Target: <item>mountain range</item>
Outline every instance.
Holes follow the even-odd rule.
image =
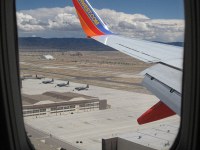
[[[114,49],[104,45],[92,39],[80,38],[49,38],[31,37],[20,37],[18,41],[19,45],[19,49],[25,51],[49,51],[53,50],[62,51],[113,51]],[[167,44],[178,46],[183,46],[183,42],[173,42],[171,43],[164,43]]]

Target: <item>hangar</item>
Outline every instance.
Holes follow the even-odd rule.
[[[107,100],[100,100],[96,97],[87,96],[82,94],[67,92],[63,93],[57,92],[45,92],[45,93],[38,95],[32,95],[22,94],[23,112],[24,117],[31,116],[46,116],[67,114],[72,113],[70,114],[88,111],[97,110],[103,110],[109,107],[107,105]]]

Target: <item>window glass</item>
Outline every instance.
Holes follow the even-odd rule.
[[[116,144],[116,138],[118,138],[118,148],[122,148],[125,143],[127,147],[133,147],[135,144],[141,148],[148,147],[154,149],[169,149],[172,145],[178,132],[180,123],[182,63],[182,59],[184,40],[184,12],[182,0],[167,0],[163,1],[157,0],[125,0],[121,1],[75,0],[70,1],[62,0],[57,1],[53,0],[28,1],[16,0],[19,49],[21,88],[24,122],[26,127],[26,131],[31,141],[36,149],[66,149],[89,150],[100,150],[109,145]]]

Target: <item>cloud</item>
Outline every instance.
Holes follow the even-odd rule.
[[[44,29],[43,25],[40,20],[38,20],[30,15],[21,13],[17,13],[17,18],[18,28],[20,32],[32,32],[41,30],[45,30]]]
[[[171,42],[178,41],[183,41],[184,29],[184,21],[179,19],[152,19],[142,14],[127,14],[122,12],[118,12],[114,10],[106,9],[100,9],[102,10],[95,9],[99,15],[111,31],[125,36],[155,41]],[[85,36],[82,30],[77,16],[74,7],[69,7],[61,8],[57,7],[55,8],[41,8],[30,10],[22,10],[17,13],[19,33],[22,36],[29,36],[33,35],[45,37],[83,37]]]
[[[140,14],[126,14],[121,12],[117,12],[113,10],[105,9],[101,9],[103,10],[97,10],[99,14],[109,27],[110,29],[116,33],[118,33],[122,34],[126,36],[154,41],[170,42],[179,41],[183,41],[184,33],[184,22],[183,20],[175,19],[151,19],[148,17],[144,15]]]
[[[64,14],[59,14],[56,16],[55,17],[53,20],[51,19],[48,20],[48,28],[50,29],[57,30],[66,31],[64,30],[76,31],[80,31],[81,29],[81,27],[79,21],[76,16],[71,14],[63,13]]]

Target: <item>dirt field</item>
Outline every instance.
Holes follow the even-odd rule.
[[[104,52],[86,51],[84,52],[48,52],[50,53],[44,52],[20,52],[20,60],[21,76],[28,75],[41,75],[49,78],[53,78],[87,84],[116,89],[145,93],[149,93],[141,84],[143,77],[138,74],[145,69],[151,65],[137,60],[133,58],[116,51]],[[42,55],[46,55],[44,54],[49,54],[53,56],[56,60],[48,60],[42,59]]]

